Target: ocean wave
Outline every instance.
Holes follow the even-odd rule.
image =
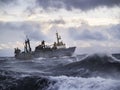
[[[49,87],[47,90],[120,90],[120,81],[118,80],[106,79],[100,78],[102,77],[90,78],[75,77],[60,76],[56,77],[51,77],[52,80],[57,81],[56,83],[50,86]]]
[[[58,58],[47,59],[43,59],[27,60],[29,61],[23,60],[15,60],[11,58],[5,59],[7,58],[2,58],[0,61],[0,90],[120,90],[120,61],[111,55],[107,54],[91,54],[93,55],[88,55],[76,57]],[[76,59],[77,57],[77,61]]]
[[[0,90],[46,90],[49,86],[50,85],[56,83],[53,81],[51,81],[46,77],[41,76],[37,76],[29,75],[21,73],[17,73],[10,71],[8,71],[0,70]]]
[[[28,74],[18,73],[11,71],[0,70],[0,90],[120,90],[120,82],[119,80],[107,79],[106,79],[99,77],[86,78],[69,76],[47,76],[33,75]]]
[[[99,54],[92,54],[94,55],[89,55],[81,60],[76,62],[71,63],[60,67],[54,70],[54,73],[55,71],[58,75],[61,74],[69,76],[78,76],[87,77],[96,76],[109,77],[107,76],[118,78],[120,73],[120,61],[117,59],[113,57],[111,56],[113,55]]]

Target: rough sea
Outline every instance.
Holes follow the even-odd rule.
[[[50,58],[37,58],[30,60],[18,60],[13,57],[1,57],[0,60],[0,90],[120,90],[120,59],[112,56],[113,55],[107,54],[92,54],[88,55],[77,55],[72,57]]]

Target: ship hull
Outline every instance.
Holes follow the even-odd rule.
[[[32,53],[21,53],[17,55],[15,55],[16,60],[17,59],[26,60],[28,59],[32,59],[33,57]]]
[[[29,53],[21,53],[16,56],[14,56],[18,59],[29,59],[42,57],[46,58],[59,57],[68,56],[72,56],[74,52],[76,47],[70,47],[68,48],[55,49],[45,50],[36,51]]]

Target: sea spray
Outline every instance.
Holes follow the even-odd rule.
[[[106,79],[99,77],[89,78],[75,77],[60,76],[56,77],[51,77],[52,81],[53,80],[58,82],[56,83],[55,84],[50,86],[47,90],[120,90],[120,81],[118,80]]]

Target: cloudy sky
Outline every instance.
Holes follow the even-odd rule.
[[[23,49],[23,45],[24,39],[25,39],[27,35],[31,41],[33,51],[35,47],[35,46],[39,44],[41,40],[45,40],[47,44],[53,44],[51,43],[55,41],[55,34],[57,30],[61,36],[62,36],[63,41],[67,44],[68,48],[70,46],[76,46],[77,48],[76,53],[82,54],[83,53],[103,52],[108,53],[116,52],[120,52],[120,0],[0,0],[0,56],[13,56],[14,54],[14,48],[17,47]]]

